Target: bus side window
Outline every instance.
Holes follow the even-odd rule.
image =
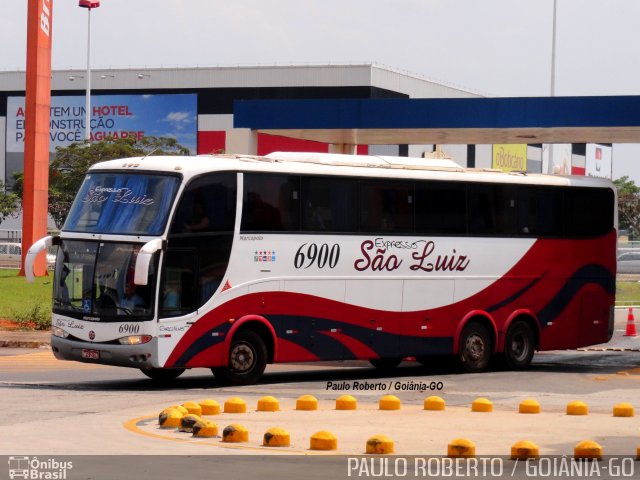
[[[357,232],[356,208],[357,202],[357,180],[348,178],[314,177],[302,177],[301,187],[302,205],[302,227],[303,231],[348,232]]]
[[[192,250],[181,249],[169,250],[165,253],[164,268],[161,281],[160,298],[160,317],[168,317],[182,315],[196,310],[197,306],[196,299],[196,289],[195,278],[196,280],[195,256]]]
[[[416,200],[415,208],[416,216],[416,233],[441,235],[454,234],[465,235],[467,230],[467,219],[466,184],[459,182],[417,182],[415,190]]]
[[[188,184],[178,206],[171,227],[162,275],[160,306],[160,315],[166,317],[181,315],[194,311],[208,301],[219,286],[228,265],[235,225],[237,174],[233,172],[216,172],[198,177]]]
[[[413,199],[414,195],[412,182],[367,180],[360,183],[360,232],[378,232],[413,233],[413,212],[414,204]]]
[[[246,173],[244,177],[244,189],[243,210],[241,226],[241,231],[298,231],[300,223],[300,180],[298,176],[292,175],[257,174]]]
[[[562,189],[552,187],[528,186],[519,186],[517,194],[517,234],[522,236],[549,237],[560,236],[562,227],[561,219]]]
[[[189,233],[230,231],[234,230],[235,214],[235,184],[236,178],[234,174],[226,173],[220,173],[215,175],[206,175],[195,179],[187,188],[176,211],[171,228],[171,233]]]
[[[469,196],[468,200],[469,216],[469,234],[474,235],[507,236],[515,234],[516,211],[515,188],[508,185],[498,184],[478,184],[469,184]]]
[[[614,195],[612,190],[600,188],[581,188],[577,187],[564,190],[564,201],[563,222],[566,235],[572,237],[585,237],[601,235],[608,233],[613,229],[614,211]]]

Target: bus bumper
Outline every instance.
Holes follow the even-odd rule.
[[[88,363],[138,368],[155,368],[159,366],[154,352],[158,352],[157,338],[153,338],[150,342],[139,345],[119,345],[95,343],[64,339],[56,336],[51,336],[51,346],[55,357],[60,360],[70,360]]]

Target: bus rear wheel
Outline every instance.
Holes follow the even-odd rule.
[[[505,345],[503,357],[504,362],[509,369],[516,370],[521,370],[528,367],[535,353],[535,333],[531,325],[524,321],[516,321],[510,327],[507,332],[505,339]]]
[[[140,369],[143,374],[152,379],[158,381],[168,381],[173,380],[180,376],[186,369],[175,369],[151,368],[146,369]]]
[[[461,334],[459,346],[458,358],[464,370],[470,373],[482,372],[488,367],[491,357],[492,350],[491,345],[491,337],[486,327],[479,323],[475,322],[471,322],[465,326]]]
[[[243,385],[255,383],[262,375],[266,367],[268,355],[266,345],[260,336],[256,333],[250,330],[246,330],[238,333],[234,336],[229,349],[228,365],[226,367],[214,368],[212,371],[216,377],[226,383],[234,385]]]
[[[391,371],[395,369],[401,362],[403,358],[378,358],[376,359],[370,359],[369,362],[377,369],[383,371]]]

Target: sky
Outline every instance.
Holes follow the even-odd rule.
[[[489,96],[548,96],[551,91],[552,30],[554,11],[554,0],[225,0],[102,0],[100,7],[91,13],[91,64],[93,68],[123,67],[342,64],[376,63]],[[640,0],[556,0],[556,49],[555,94],[560,96],[583,95],[640,95]],[[53,69],[86,68],[87,10],[78,7],[78,0],[53,0]],[[26,0],[1,0],[0,33],[0,70],[24,69],[26,64]],[[614,178],[628,174],[640,185],[640,145],[615,145],[614,150]]]

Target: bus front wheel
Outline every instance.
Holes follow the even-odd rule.
[[[479,323],[475,322],[471,322],[465,326],[461,334],[460,339],[458,357],[463,369],[468,372],[473,373],[484,371],[488,367],[491,357],[492,350],[491,345],[491,337],[486,327]]]
[[[535,347],[535,333],[532,327],[527,323],[523,321],[516,321],[508,330],[505,339],[505,345],[503,357],[507,367],[513,370],[521,370],[528,367],[534,355]]]
[[[234,385],[243,385],[255,383],[262,375],[266,367],[268,355],[266,345],[260,336],[256,333],[250,330],[244,330],[235,335],[229,349],[228,366],[211,369],[214,375],[224,382]]]
[[[175,369],[151,368],[146,369],[140,369],[143,374],[152,379],[158,381],[168,381],[173,380],[180,376],[186,369]]]

